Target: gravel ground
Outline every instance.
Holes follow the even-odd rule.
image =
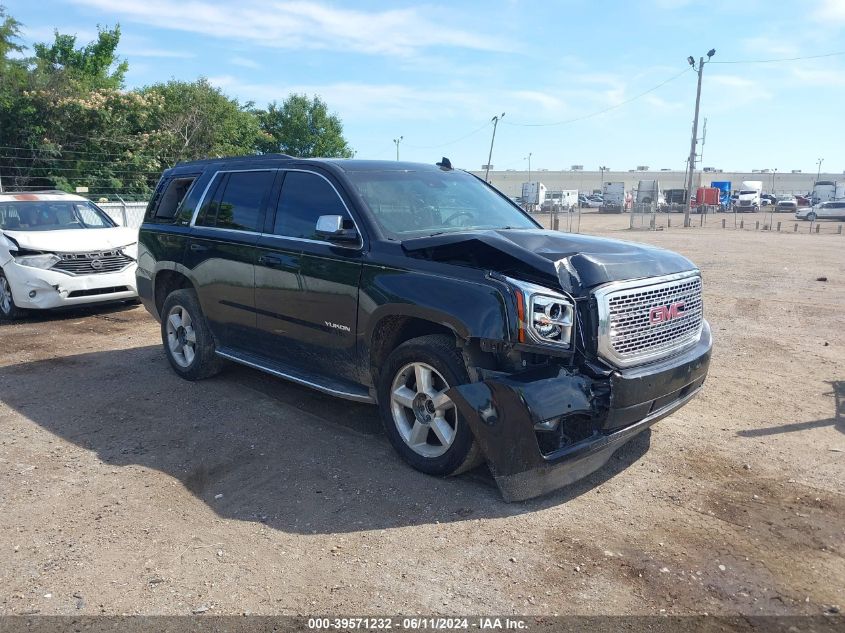
[[[141,307],[73,311],[0,326],[0,614],[348,614],[352,613],[649,614],[823,614],[845,606],[845,236],[726,231],[714,227],[627,232],[628,217],[584,214],[581,231],[662,245],[690,256],[704,271],[706,311],[716,339],[710,377],[701,396],[619,451],[606,467],[584,481],[536,501],[505,505],[484,469],[449,480],[430,479],[403,465],[389,447],[372,407],[339,401],[238,366],[200,384],[184,382],[171,373],[161,349],[157,325]]]

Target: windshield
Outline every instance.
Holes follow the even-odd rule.
[[[389,238],[398,240],[442,233],[478,229],[535,229],[539,227],[517,207],[470,174],[459,171],[351,171],[348,176],[363,198],[380,227]]]
[[[756,195],[757,193],[757,191],[753,190],[742,190],[744,191],[740,191],[740,195]]]
[[[92,203],[87,201],[50,200],[38,200],[36,201],[22,201],[0,202],[0,229],[24,231],[40,231],[82,229],[111,228],[117,225],[108,216]]]

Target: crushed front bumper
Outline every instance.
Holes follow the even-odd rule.
[[[15,305],[23,309],[50,309],[131,299],[137,297],[134,263],[119,272],[82,275],[69,275],[59,272],[20,265],[11,261],[2,267],[10,285]]]
[[[471,428],[505,500],[519,501],[545,494],[582,478],[602,467],[617,449],[636,435],[684,405],[701,389],[708,371],[712,346],[710,327],[705,321],[701,336],[695,346],[680,355],[641,367],[609,372],[608,377],[596,378],[559,369],[534,370],[519,374],[498,377],[453,388],[448,393]],[[539,445],[535,424],[558,418],[561,424],[573,419],[589,420],[589,436],[544,454]]]

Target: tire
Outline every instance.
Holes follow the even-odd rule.
[[[453,403],[441,393],[450,387],[468,383],[469,378],[464,361],[452,337],[445,335],[429,335],[410,340],[397,347],[389,356],[381,373],[378,395],[380,414],[388,439],[404,461],[417,470],[430,475],[439,476],[457,475],[478,466],[483,460],[480,450],[468,425],[458,414]],[[428,389],[419,389],[420,378],[429,384]]]
[[[199,304],[195,291],[191,289],[180,289],[169,294],[165,300],[162,309],[161,332],[164,349],[172,368],[182,378],[193,381],[210,377],[220,372],[225,364],[224,360],[215,354],[215,343]]]
[[[17,307],[12,296],[11,287],[6,277],[0,268],[0,319],[10,320],[14,320],[22,318],[28,314],[26,310]]]
[[[816,212],[812,212],[808,214],[806,219],[811,222],[815,222],[817,217],[815,213]]]

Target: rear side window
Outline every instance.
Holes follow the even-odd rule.
[[[306,172],[290,171],[286,173],[275,217],[273,234],[282,236],[307,239],[318,239],[315,232],[317,220],[321,215],[339,215],[343,217],[346,229],[355,227],[339,195],[327,180],[317,174]]]
[[[154,218],[158,220],[172,220],[176,215],[177,210],[184,199],[195,179],[195,176],[174,178],[170,181],[161,196],[154,214]]]
[[[210,204],[199,224],[206,226],[236,230],[253,231],[260,230],[262,212],[274,180],[275,172],[269,170],[259,171],[234,172],[221,176],[225,179],[218,186],[214,201]]]

